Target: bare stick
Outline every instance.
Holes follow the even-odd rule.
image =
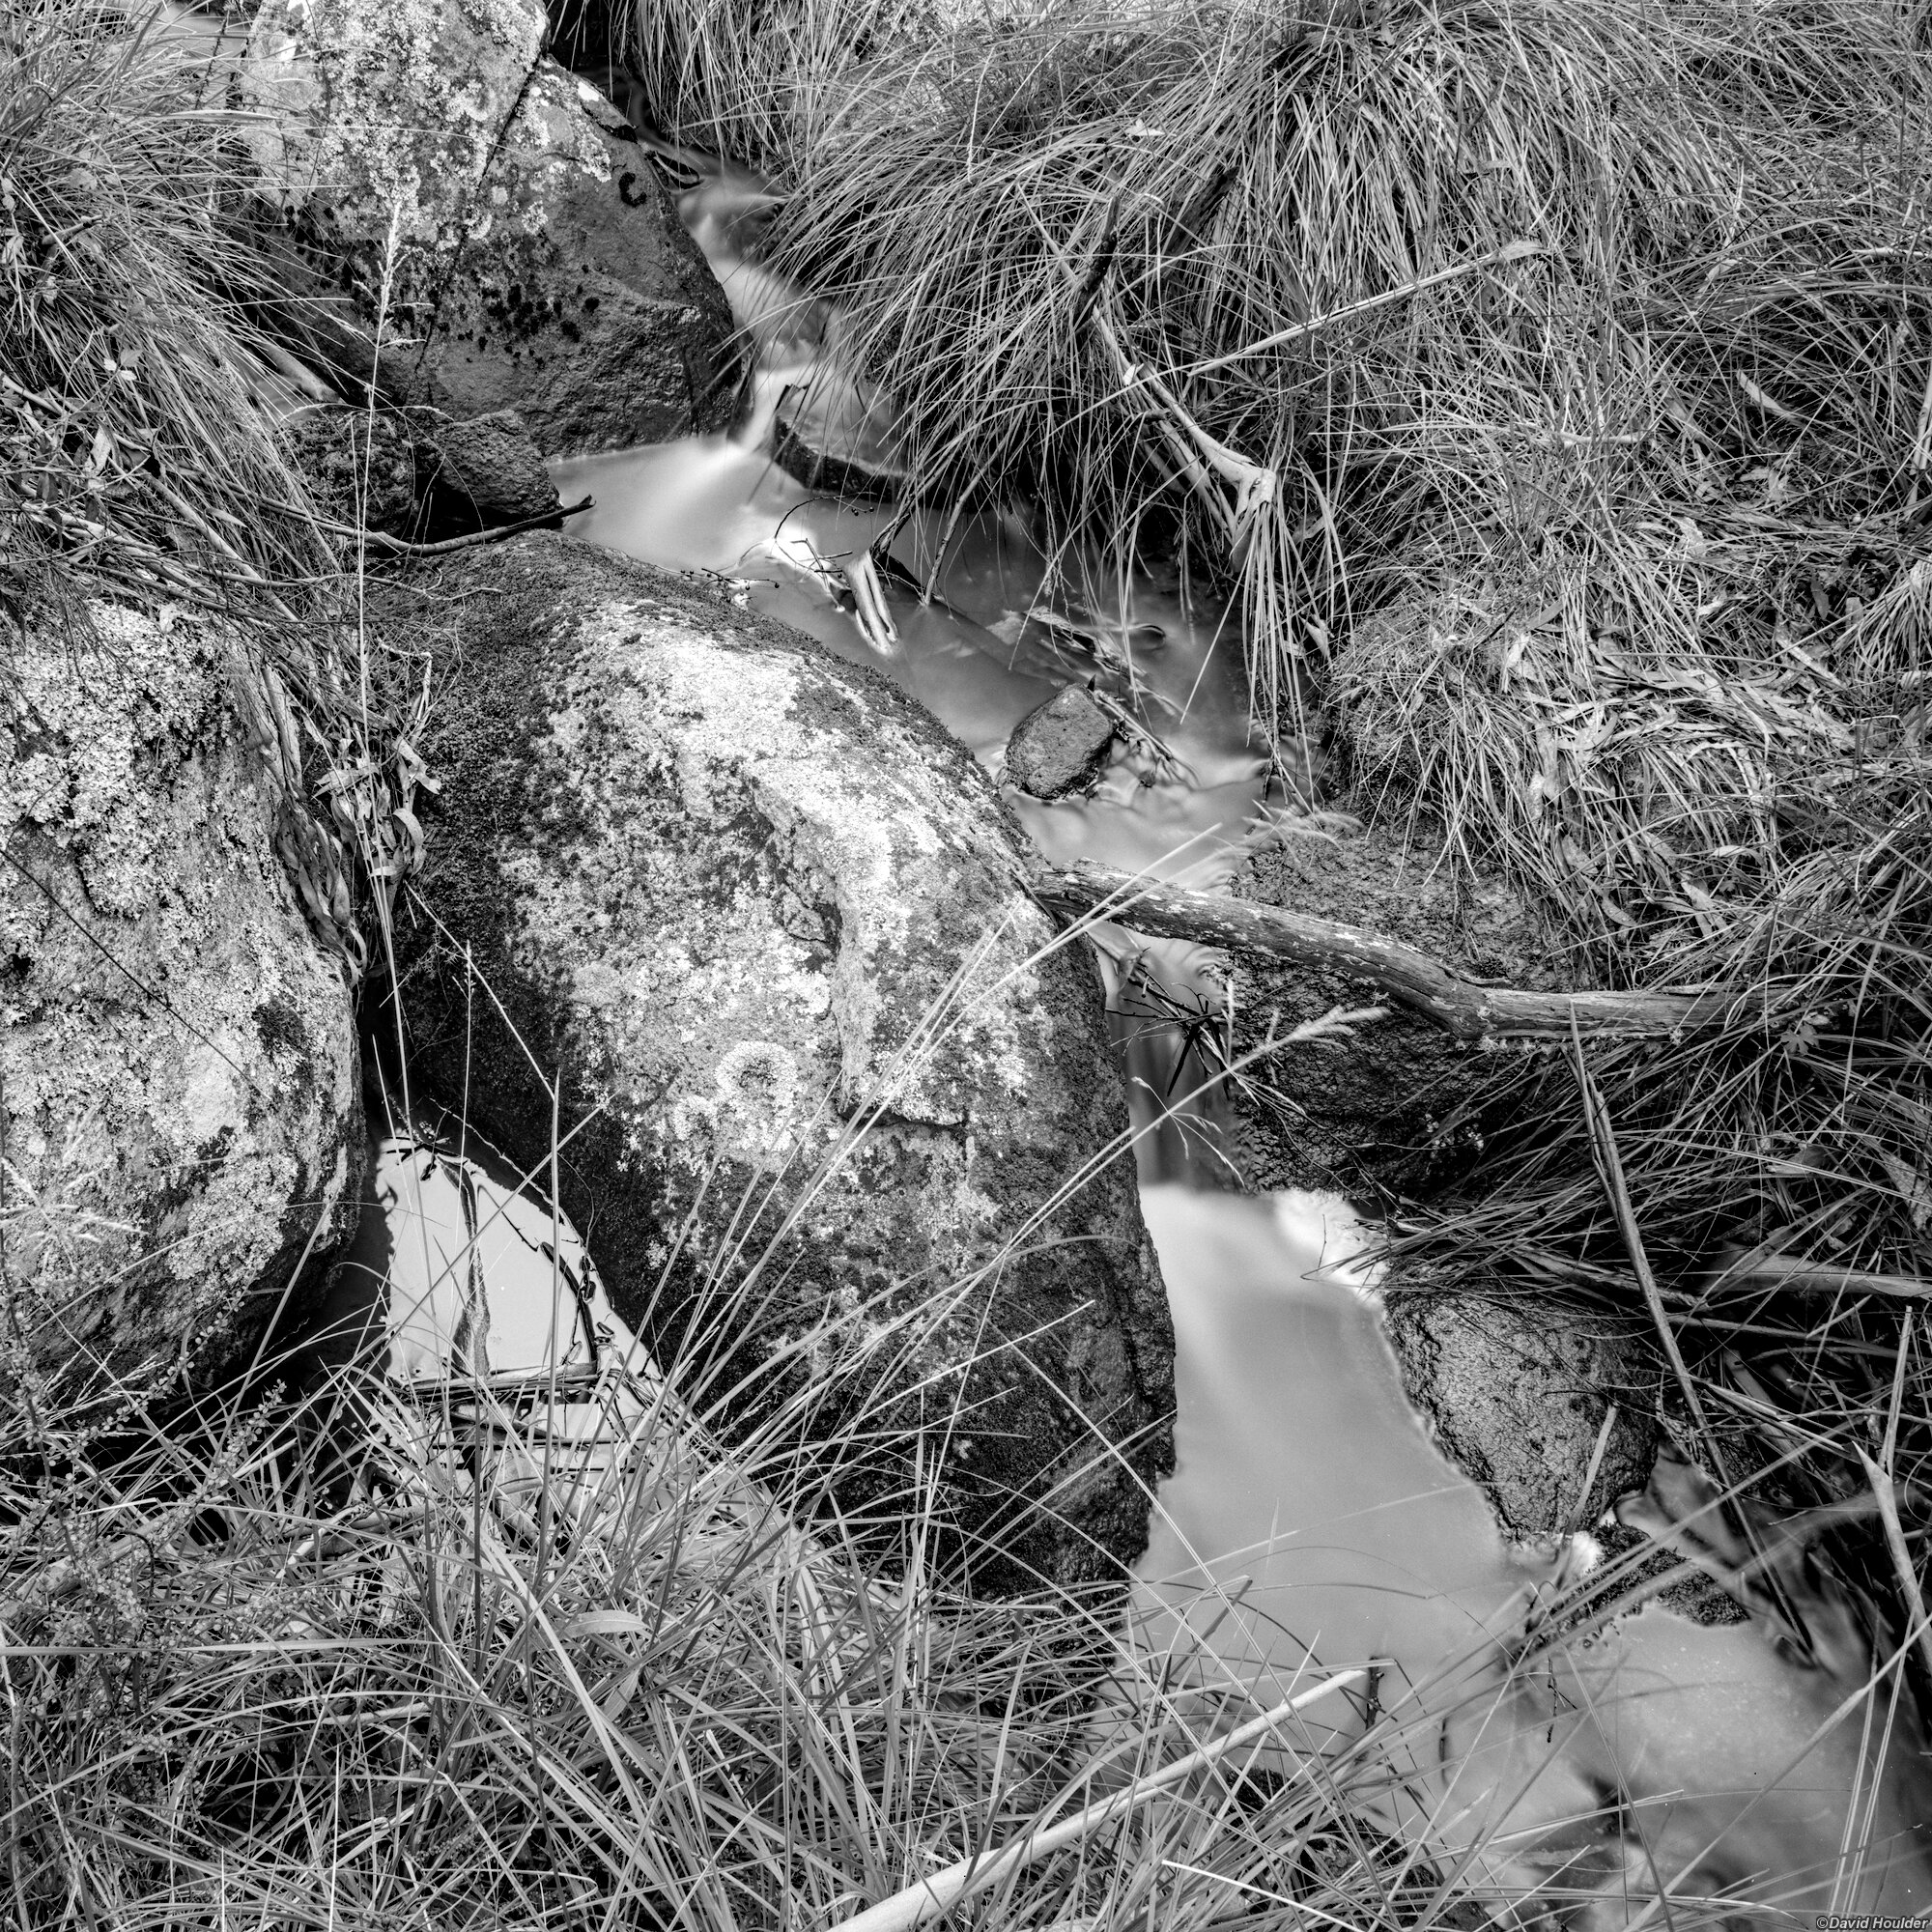
[[[433,543],[417,543],[396,538],[380,531],[356,531],[351,526],[332,525],[327,526],[342,533],[358,536],[369,548],[390,554],[425,557],[456,554],[533,530],[555,527],[561,521],[581,514],[593,507],[594,498],[586,497],[574,505],[560,505],[553,511]]]
[[[842,1922],[838,1932],[908,1932],[967,1895],[983,1889],[1122,1817],[1166,1788],[1241,1746],[1254,1741],[1316,1700],[1366,1678],[1366,1669],[1340,1672],[1104,1800],[1088,1805],[1065,1820],[1036,1832],[1000,1850],[955,1862]]]

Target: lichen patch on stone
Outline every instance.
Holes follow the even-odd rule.
[[[345,1207],[344,1148],[359,1145],[358,1067],[348,992],[339,968],[309,929],[273,851],[274,801],[265,766],[244,742],[230,697],[240,660],[234,639],[218,628],[101,605],[80,639],[32,633],[12,652],[0,739],[0,837],[13,863],[0,874],[0,923],[13,989],[0,1022],[0,1156],[9,1161],[8,1286],[42,1372],[88,1377],[91,1358],[127,1377],[178,1363],[235,1321],[252,1293],[286,1280],[285,1223],[298,1203],[326,1222]]]

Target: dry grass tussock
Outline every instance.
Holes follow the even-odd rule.
[[[1211,1659],[1126,1660],[1105,1610],[1058,1597],[993,1605],[959,1601],[928,1574],[916,1506],[895,1576],[867,1575],[826,1514],[808,1532],[771,1499],[805,1474],[778,1443],[797,1437],[796,1414],[727,1454],[665,1387],[606,1372],[560,1393],[604,1409],[623,1443],[591,1463],[541,1438],[549,1378],[398,1385],[292,1361],[285,1389],[74,1442],[8,1418],[0,1571],[12,1747],[7,1851],[14,1925],[454,1927],[830,1927],[976,1855],[982,1858],[1209,1748],[1209,1762],[989,1886],[955,1908],[955,1924],[1204,1926],[1254,1896],[1352,1924],[1438,1918],[1456,1894],[1424,1858],[1396,1848],[1367,1821],[1392,1798],[1403,1726],[1295,1773],[1293,1720],[1261,1726],[1271,1772],[1256,1772],[1252,1745],[1213,1753],[1259,1707]],[[1113,1658],[1119,1668],[1096,1717],[1093,1672]]]
[[[927,489],[1020,491],[1069,532],[1121,544],[1175,532],[1207,572],[1239,582],[1258,705],[1270,717],[1363,617],[1412,588],[1427,546],[1502,547],[1555,474],[1591,509],[1648,501],[1684,439],[1759,427],[1749,388],[1801,415],[1828,389],[1841,416],[1918,413],[1925,361],[1897,341],[1900,231],[1915,221],[1913,171],[1888,138],[1917,102],[1920,67],[1889,7],[1399,0],[1334,6],[1098,4],[951,10],[951,31],[879,0],[806,0],[781,7],[637,8],[638,59],[658,115],[678,133],[763,159],[788,196],[770,242],[775,260],[851,311],[853,351],[902,405],[912,467]],[[1874,177],[1847,199],[1846,174]]]
[[[370,881],[386,887],[409,862],[412,833],[395,815],[416,773],[402,719],[372,708],[359,607],[359,557],[344,554],[276,429],[292,397],[274,393],[283,353],[270,327],[282,298],[244,227],[246,165],[231,114],[203,99],[207,75],[156,10],[119,0],[53,0],[43,5],[0,4],[0,622],[49,627],[71,641],[79,675],[98,641],[87,620],[89,601],[107,597],[152,611],[171,605],[228,619],[238,651],[238,684],[278,774],[310,807],[293,816],[290,859],[311,909],[360,968],[355,910]]]
[[[279,452],[269,415],[251,400],[266,340],[252,320],[269,289],[257,260],[234,225],[238,167],[227,115],[199,101],[201,75],[153,15],[139,22],[108,0],[64,0],[52,7],[9,6],[0,16],[0,549],[9,602],[75,582],[228,609],[264,584],[297,599],[334,564],[315,529],[300,480]]]

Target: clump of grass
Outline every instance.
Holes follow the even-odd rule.
[[[1884,1473],[1904,1494],[1906,1533],[1922,1548],[1925,1495],[1932,1492],[1932,1373],[1920,1330],[1932,1269],[1932,1080],[1926,1071],[1932,1032],[1932,816],[1922,756],[1784,777],[1775,794],[1776,864],[1756,890],[1700,903],[1702,918],[1651,936],[1662,949],[1654,978],[1732,991],[1723,1024],[1699,1037],[1605,1045],[1501,1065],[1474,1085],[1441,1125],[1451,1172],[1435,1200],[1409,1208],[1398,1252],[1423,1253],[1509,1293],[1591,1295],[1642,1306],[1644,1273],[1700,1393],[1671,1388],[1666,1417],[1728,1481],[1765,1479],[1781,1508],[1850,1510],[1848,1547],[1880,1602],[1896,1598],[1897,1566],[1881,1539],[1877,1490],[1861,1455],[1885,1456]],[[1618,1217],[1578,1082],[1583,1071],[1604,1097],[1628,1195],[1641,1209],[1636,1247]]]
[[[1865,1455],[1883,1443],[1908,1498],[1925,1482],[1925,1370],[1909,1320],[1932,1267],[1923,1154],[1932,1127],[1924,1051],[1931,1012],[1922,503],[1932,348],[1918,167],[1900,148],[1853,155],[1835,131],[1797,127],[1747,169],[1738,217],[1661,277],[1649,300],[1628,443],[1549,459],[1514,493],[1470,494],[1463,516],[1422,534],[1411,587],[1356,628],[1338,653],[1330,691],[1335,727],[1363,808],[1403,824],[1452,868],[1497,867],[1572,935],[1577,980],[1727,991],[1725,1023],[1684,1039],[1582,1047],[1577,1057],[1605,1098],[1647,1252],[1639,1258],[1615,1215],[1575,1067],[1562,1057],[1499,1065],[1447,1111],[1445,1191],[1410,1208],[1406,1247],[1519,1292],[1636,1300],[1646,1265],[1690,1373],[1670,1388],[1667,1418],[1727,1480],[1763,1480],[1781,1508],[1849,1510],[1838,1545],[1880,1604],[1903,1605]],[[1922,1549],[1922,1504],[1907,1501],[1903,1535]]]
[[[1127,1656],[1106,1605],[1051,1594],[1006,1604],[962,1601],[927,1573],[915,1508],[895,1577],[868,1575],[832,1519],[802,1531],[761,1479],[795,1482],[786,1420],[726,1454],[665,1381],[609,1366],[590,1385],[547,1375],[398,1387],[361,1369],[338,1370],[305,1396],[220,1402],[110,1443],[71,1441],[8,1417],[0,1586],[15,1739],[9,1853],[18,1922],[186,1925],[240,1918],[351,1926],[834,1926],[961,1861],[990,1853],[1208,1747],[1256,1711],[1238,1685]],[[1390,1793],[1391,1762],[1378,1746],[1298,1775],[1247,1778],[1252,1752],[1208,1757],[1151,1806],[1121,1807],[1104,1836],[1013,1867],[959,1914],[962,1923],[1206,1923],[1259,1889],[1356,1922],[1390,1909],[1418,1923],[1450,1890],[1423,1858],[1397,1854],[1363,1821]],[[609,1436],[591,1459],[542,1428],[558,1396],[602,1409]],[[1303,1740],[1292,1723],[1260,1740],[1270,1754]],[[1096,1671],[1118,1665],[1096,1708]]]
[[[832,1514],[804,1528],[780,1496],[825,1480],[796,1458],[800,1395],[727,1451],[677,1389],[705,1383],[675,1361],[662,1377],[617,1361],[478,1378],[459,1365],[406,1385],[299,1350],[267,1365],[276,1379],[101,1440],[10,1412],[0,1441],[0,1612],[14,1736],[7,1856],[18,1924],[202,1925],[238,1920],[348,1927],[838,1927],[875,1908],[896,1928],[926,1922],[920,1887],[979,1864],[947,1922],[993,1927],[1157,1924],[1188,1932],[1261,1911],[1293,1922],[1468,1926],[1550,1922],[1605,1889],[1605,1840],[1619,1802],[1496,1837],[1447,1804],[1446,1723],[1489,1754],[1463,1794],[1473,1802],[1514,1748],[1540,1765],[1579,1721],[1555,1690],[1568,1646],[1646,1589],[1630,1558],[1514,1612],[1461,1658],[1358,1673],[1301,1717],[1260,1718],[1322,1681],[1313,1670],[1277,1689],[1211,1647],[1224,1619],[1252,1642],[1252,1608],[1210,1592],[1163,1649],[1137,1642],[1104,1596],[964,1600],[926,1564],[928,1522],[910,1498],[895,1569],[869,1569]],[[1607,1869],[1692,1924],[1730,1922],[1707,1874],[1687,1885],[1651,1849]],[[1695,1518],[1691,1550],[1740,1560],[1719,1526]]]
[[[825,81],[850,71],[881,50],[949,32],[958,21],[944,0],[810,0],[810,4],[768,5],[766,0],[702,0],[698,5],[611,7],[615,35],[643,97],[668,132],[753,165],[781,166],[792,148],[799,108]]]
[[[159,14],[143,18],[110,0],[65,0],[51,7],[10,10],[0,32],[0,554],[9,603],[77,581],[142,596],[230,607],[263,584],[295,598],[333,562],[316,530],[303,489],[251,391],[268,371],[249,309],[268,291],[261,266],[227,218],[237,199],[227,115],[199,101],[202,74],[182,46],[158,33]]]
[[[775,260],[850,311],[853,354],[900,404],[911,469],[927,490],[1019,492],[1065,532],[1122,545],[1177,539],[1242,591],[1256,706],[1268,716],[1291,697],[1294,669],[1404,586],[1419,533],[1440,523],[1468,527],[1472,504],[1530,488],[1551,456],[1614,471],[1710,381],[1683,378],[1667,335],[1718,327],[1763,342],[1782,321],[1787,351],[1823,372],[1837,355],[1804,310],[1806,289],[1735,242],[1738,227],[1776,229],[1796,178],[1917,87],[1917,64],[1885,10],[1846,4],[1815,25],[1779,8],[1391,2],[1378,6],[1046,7],[963,19],[934,36],[812,5],[759,10],[757,81],[711,48],[735,38],[731,9],[639,9],[636,28],[657,114],[692,137],[753,140],[789,196],[769,239]]]
[[[222,618],[236,653],[237,695],[293,808],[280,827],[284,855],[320,932],[360,970],[358,915],[412,863],[410,795],[420,769],[408,744],[407,718],[371,709],[357,591],[359,557],[345,558],[279,426],[294,398],[276,376],[288,360],[263,324],[287,304],[243,221],[247,171],[233,113],[208,97],[208,69],[155,7],[105,0],[55,0],[0,15],[0,609],[14,625],[52,624],[73,647],[81,675],[94,641],[88,605],[102,597],[156,614],[172,604]]]

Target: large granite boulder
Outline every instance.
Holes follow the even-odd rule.
[[[541,0],[268,0],[255,21],[239,79],[261,192],[285,215],[296,243],[288,268],[323,352],[361,379],[378,364],[384,393],[466,418],[514,408],[545,453],[624,446],[724,426],[736,404],[729,307],[642,148],[599,125],[573,76],[545,54],[548,29]]]
[[[1127,1122],[1093,966],[1027,897],[1014,830],[975,760],[888,683],[695,583],[560,538],[531,535],[393,592],[384,623],[437,627],[445,677],[425,750],[442,789],[426,815],[426,862],[401,923],[401,998],[414,1074],[526,1170],[549,1161],[555,1079],[562,1206],[584,1235],[616,1308],[678,1372],[685,1394],[740,1428],[790,1402],[789,1438],[816,1444],[855,1428],[874,1443],[868,1458],[848,1442],[831,1484],[843,1508],[899,1520],[928,1485],[952,1556],[981,1588],[1112,1577],[1144,1547],[1151,1484],[1171,1463],[1172,1343],[1162,1282],[1139,1213],[1131,1159],[1109,1158]]]
[[[276,851],[278,817],[291,810],[244,721],[246,667],[231,636],[183,617],[97,605],[88,614],[16,635],[0,660],[0,1154],[7,1378],[32,1381],[64,1408],[112,1392],[153,1393],[185,1368],[213,1374],[253,1341],[284,1296],[317,1283],[356,1212],[362,1147],[357,1043],[341,958],[317,941]]]

